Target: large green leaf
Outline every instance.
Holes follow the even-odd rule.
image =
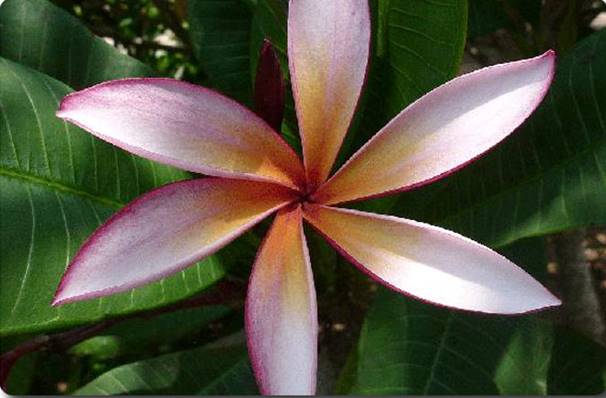
[[[565,395],[592,395],[606,392],[606,349],[601,345],[568,330],[560,329],[555,331],[553,348],[547,381],[547,393]]]
[[[502,246],[521,238],[541,235],[579,226],[606,223],[606,115],[606,37],[606,29],[580,42],[575,49],[558,63],[555,81],[548,95],[539,108],[514,134],[479,161],[448,178],[424,188],[401,195],[395,210],[400,215],[441,225],[495,247]]]
[[[372,59],[362,105],[353,129],[347,136],[338,161],[343,162],[352,152],[363,144],[392,118],[413,101],[440,84],[444,83],[455,75],[462,57],[466,34],[467,18],[467,0],[418,1],[400,0],[374,0],[370,2],[373,21]]]
[[[250,63],[249,52],[252,15],[250,11],[242,1],[236,0],[196,0],[187,2],[187,11],[191,40],[195,56],[201,64],[208,75],[210,82],[214,88],[250,106],[252,87],[252,82],[250,76]]]
[[[6,0],[0,8],[0,56],[28,66],[43,72],[67,84],[74,89],[80,89],[103,81],[125,77],[150,75],[152,71],[148,66],[124,54],[94,35],[76,18],[45,0]]]
[[[205,347],[166,355],[121,366],[105,373],[75,392],[76,395],[154,394],[159,395],[165,394],[176,395],[242,395],[259,394],[249,364],[246,348],[241,346],[227,347]]]
[[[492,321],[476,316],[453,312],[408,299],[387,291],[381,291],[375,303],[370,309],[362,330],[358,346],[358,371],[355,384],[352,392],[356,394],[389,395],[488,394],[499,394],[492,375],[513,331],[513,324],[506,319]]]
[[[604,378],[606,370],[606,350],[601,346],[571,332],[555,329],[550,325],[531,316],[516,318],[491,317],[466,314],[429,306],[403,297],[391,292],[383,291],[371,309],[364,325],[357,352],[358,366],[352,393],[377,395],[426,394],[481,394],[530,395],[561,394],[596,394],[605,391]]]
[[[62,274],[70,259],[86,237],[105,219],[128,201],[158,185],[188,177],[187,173],[132,156],[94,138],[89,134],[54,117],[58,102],[71,89],[56,80],[25,67],[0,58],[0,182],[0,243],[2,255],[0,273],[0,335],[37,331],[97,320],[106,316],[122,314],[163,305],[182,299],[208,286],[224,274],[216,257],[212,257],[170,278],[120,295],[54,308],[50,306],[51,299]]]

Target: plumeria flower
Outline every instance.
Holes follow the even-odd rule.
[[[318,321],[315,290],[303,225],[305,219],[353,264],[380,283],[396,291],[442,306],[486,313],[519,314],[561,304],[559,300],[518,266],[490,249],[453,232],[412,220],[336,207],[340,204],[417,188],[447,175],[473,160],[505,138],[532,113],[547,92],[554,73],[554,54],[551,50],[535,58],[488,67],[457,78],[429,92],[397,115],[330,177],[330,172],[353,115],[366,76],[371,32],[368,4],[365,0],[291,0],[288,17],[288,49],[291,79],[303,149],[303,162],[266,121],[239,104],[211,90],[171,79],[145,78],[110,81],[66,96],[56,115],[125,150],[162,163],[210,176],[166,185],[141,196],[112,217],[87,240],[68,267],[53,301],[55,305],[121,292],[167,276],[215,252],[269,215],[278,212],[253,265],[245,306],[247,341],[254,372],[262,394],[314,394],[316,383]]]

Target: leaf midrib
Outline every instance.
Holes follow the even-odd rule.
[[[106,206],[116,209],[123,207],[126,203],[111,198],[95,195],[80,189],[75,188],[53,180],[29,173],[5,167],[0,167],[0,176],[3,176],[26,181],[45,188],[77,196],[94,201]]]

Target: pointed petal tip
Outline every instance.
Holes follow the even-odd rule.
[[[74,302],[83,300],[87,298],[92,298],[94,297],[82,296],[71,296],[63,294],[62,289],[61,283],[51,302],[51,307],[57,307]]]
[[[539,56],[540,57],[547,57],[555,59],[557,55],[556,51],[552,49],[550,49],[546,51],[546,52]]]
[[[58,118],[65,118],[67,112],[68,112],[67,108],[67,104],[69,97],[74,93],[71,93],[62,98],[56,111],[55,114]]]
[[[527,303],[522,303],[516,307],[498,309],[491,311],[471,311],[474,312],[483,313],[491,315],[495,315],[514,316],[534,314],[540,312],[554,309],[562,304],[561,300],[559,299],[535,279],[536,284],[536,288],[534,297],[528,299]],[[533,292],[527,291],[528,295]],[[456,306],[452,308],[458,309]]]
[[[68,288],[70,287],[69,274],[69,269],[76,266],[75,262],[69,264],[67,271],[62,278],[51,302],[51,307],[58,307],[67,304],[109,296],[115,293],[124,291],[116,287],[111,287],[98,290],[86,291],[88,292],[74,294],[69,292]]]
[[[267,37],[264,37],[261,52],[270,51],[271,49],[273,53],[273,44],[271,40]]]
[[[55,296],[51,302],[51,306],[53,307],[57,307],[70,303],[74,302],[79,300],[77,298],[69,297],[65,297]]]
[[[535,60],[539,60],[548,64],[548,77],[543,94],[545,95],[549,89],[553,80],[555,76],[556,63],[557,55],[556,50],[550,49],[542,54],[534,58]],[[536,104],[538,105],[541,101]]]
[[[60,299],[56,297],[54,297],[51,302],[50,305],[53,307],[57,307],[63,304],[63,301]]]
[[[542,302],[543,303],[538,304],[534,310],[535,311],[539,311],[547,309],[549,309],[560,306],[563,302],[553,294],[550,291],[543,287],[545,291],[545,296]]]
[[[66,279],[67,272],[69,272],[66,270],[61,279],[50,304],[52,307],[56,307],[60,306],[69,302],[70,298],[71,297],[65,297],[64,292],[64,287]],[[71,262],[68,267],[68,270],[71,265]]]
[[[562,304],[561,300],[557,297],[539,281],[529,274],[522,268],[519,268],[534,281],[534,286],[528,286],[525,291],[520,291],[519,295],[521,296],[528,295],[528,301],[525,308],[521,307],[517,310],[508,311],[503,313],[505,315],[516,315],[531,314],[547,310],[554,309]],[[500,312],[496,312],[495,313],[500,314]]]

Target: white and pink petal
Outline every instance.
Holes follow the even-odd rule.
[[[459,309],[486,313],[513,314],[525,313],[553,306],[559,305],[560,301],[526,272],[501,255],[478,243],[453,232],[435,226],[391,216],[378,215],[349,209],[342,209],[319,205],[305,205],[304,216],[331,244],[354,264],[378,281],[394,290],[436,304]]]
[[[254,371],[261,393],[265,395],[313,395],[316,389],[317,345],[318,324],[316,298],[310,261],[302,224],[301,207],[280,210],[259,251],[251,274],[246,302],[246,328],[249,352]]]
[[[505,138],[525,120],[539,104],[548,90],[554,73],[555,55],[552,50],[534,58],[487,67],[456,78],[430,92],[409,106],[393,119],[355,154],[346,163],[340,170],[315,193],[314,201],[326,204],[333,204],[388,194],[401,190],[407,190],[431,182],[457,170],[478,157]]]
[[[260,117],[236,102],[214,91],[178,80],[162,78],[134,78],[106,82],[68,95],[61,103],[57,116],[78,125],[98,137],[132,153],[166,164],[207,175],[275,182],[291,187],[302,187],[304,178],[304,172],[298,156],[278,134]]]
[[[293,191],[279,185],[252,181],[206,178],[173,183],[159,188],[140,197],[115,214],[88,239],[73,259],[61,281],[53,301],[53,305],[109,295],[143,285],[170,275],[215,252],[270,214],[293,200]]]
[[[304,159],[310,189],[314,189],[327,178],[352,119],[365,79],[369,55],[371,26],[368,0],[291,0],[289,5],[288,26],[288,51],[290,71],[300,133],[302,140]]]

